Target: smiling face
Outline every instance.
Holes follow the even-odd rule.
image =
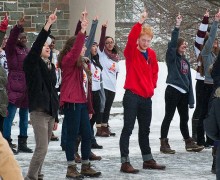
[[[105,48],[110,51],[112,51],[114,47],[115,44],[113,39],[110,37],[106,39],[105,42]]]
[[[18,37],[17,44],[23,47],[26,47],[27,39],[27,35],[24,33],[20,33]]]
[[[41,53],[41,57],[45,58],[49,58],[50,56],[50,51],[51,51],[48,43],[45,43],[42,49]]]
[[[184,42],[179,46],[178,51],[179,54],[181,55],[185,54],[186,50],[188,46],[188,43],[186,41],[182,41]]]

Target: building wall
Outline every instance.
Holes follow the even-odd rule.
[[[25,31],[28,35],[29,45],[29,47],[36,38],[36,32],[39,32],[44,25],[49,15],[54,11],[57,6],[58,10],[57,14],[58,18],[57,21],[52,27],[52,32],[51,34],[55,36],[57,40],[57,48],[60,49],[65,41],[69,36],[69,0],[1,0],[0,3],[0,19],[4,19],[3,18],[6,12],[8,12],[9,18],[9,22],[10,28],[8,28],[7,34],[9,33],[12,26],[16,24],[17,21],[22,15],[23,12],[25,16]]]
[[[115,0],[70,0],[70,34],[72,34],[73,36],[75,29],[76,25],[80,17],[82,11],[86,8],[89,15],[88,16],[90,24],[88,31],[89,32],[92,20],[97,14],[99,18],[99,23],[97,29],[95,41],[99,41],[101,26],[102,24],[108,20],[108,25],[106,35],[112,36],[114,39],[115,35]]]

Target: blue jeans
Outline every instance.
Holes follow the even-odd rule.
[[[66,141],[66,152],[65,150],[67,161],[70,162],[75,160],[74,155],[75,143],[79,134],[82,138],[81,145],[81,150],[82,160],[88,160],[89,158],[90,153],[91,149],[91,143],[90,145],[91,139],[91,128],[89,120],[89,115],[87,105],[84,103],[65,103],[64,106],[64,123],[66,123],[67,132]]]
[[[150,128],[152,113],[152,103],[151,98],[144,98],[135,94],[128,90],[126,90],[123,100],[124,114],[124,125],[121,133],[120,142],[121,163],[130,162],[129,155],[129,143],[130,137],[134,128],[135,122],[137,117],[138,125],[139,123],[138,139],[143,161],[145,161],[153,159],[151,152],[151,149],[149,143],[149,138]]]
[[[10,103],[8,105],[8,116],[4,119],[3,130],[3,134],[4,138],[10,141],[11,139],[11,133],[12,123],[14,119],[17,109],[17,108],[14,104]],[[19,108],[19,120],[20,136],[25,137],[27,137],[28,121],[28,108]]]

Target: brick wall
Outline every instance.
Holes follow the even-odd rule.
[[[38,33],[44,25],[48,17],[51,13],[51,12],[55,10],[56,6],[58,8],[57,15],[58,18],[56,23],[52,26],[52,33],[50,33],[56,37],[56,45],[57,49],[61,49],[63,45],[63,44],[68,38],[70,33],[69,28],[69,0],[1,0],[0,3],[0,19],[2,20],[6,12],[8,13],[9,17],[9,24],[10,26],[7,32],[8,35],[9,33],[11,28],[17,21],[22,15],[22,13],[24,13],[26,22],[24,28],[25,26],[25,33],[26,31],[28,36],[29,46],[30,46],[36,38],[36,32]]]

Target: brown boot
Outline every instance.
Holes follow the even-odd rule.
[[[90,154],[89,160],[91,161],[95,161],[95,160],[99,161],[103,158],[100,156],[95,155],[92,151]]]
[[[96,136],[103,137],[109,137],[109,134],[105,132],[104,128],[102,127],[97,127],[97,129]]]
[[[101,132],[100,137],[109,137],[110,135],[108,132],[108,131],[107,127],[102,126],[101,128]]]
[[[82,179],[85,177],[77,171],[77,169],[76,165],[70,165],[69,167],[68,165],[66,176],[67,178]]]
[[[124,162],[126,163],[123,163],[122,162],[121,167],[120,171],[126,173],[131,173],[135,174],[139,172],[139,170],[138,169],[134,169],[132,165],[131,166],[130,162]]]
[[[160,145],[160,150],[162,153],[169,154],[175,154],[175,150],[172,150],[170,147],[169,142],[168,144],[168,139],[166,138],[162,138],[161,140],[160,138],[161,147]]]
[[[99,172],[95,171],[92,167],[91,169],[91,164],[90,163],[88,164],[82,164],[81,169],[81,174],[85,176],[93,177],[97,177],[101,175],[101,172]]]
[[[193,152],[191,151],[195,152],[199,152],[203,150],[204,148],[204,146],[198,146],[192,138],[191,137],[187,139],[185,139],[185,145],[186,151]]]
[[[166,166],[155,163],[157,162],[153,159],[146,161],[143,162],[143,169],[154,169],[163,170],[167,167]]]
[[[107,129],[107,133],[111,136],[116,136],[116,133],[111,132],[110,126],[108,124]]]
[[[74,155],[75,159],[76,164],[77,163],[81,163],[81,158],[78,152],[77,151]]]

